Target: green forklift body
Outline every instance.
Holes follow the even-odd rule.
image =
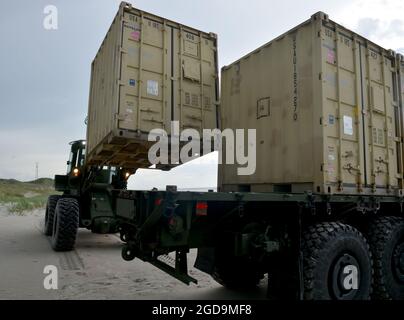
[[[69,190],[69,179],[68,175],[55,175],[54,182],[54,186],[56,191],[63,192],[65,192]]]

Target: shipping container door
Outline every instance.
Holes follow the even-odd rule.
[[[396,70],[393,74],[393,104],[395,108],[396,122],[395,120],[396,128],[396,137],[404,137],[404,116],[403,112],[404,104],[404,56],[398,54],[396,61]],[[403,139],[401,138],[396,142],[397,148],[398,176],[399,188],[402,189],[404,188],[403,174],[404,170],[404,150]]]
[[[324,104],[323,119],[325,130],[325,183],[337,186],[337,191],[343,191],[347,187],[360,189],[363,183],[364,164],[363,159],[363,134],[361,112],[361,102],[360,88],[361,76],[359,51],[352,37],[339,31],[337,26],[331,27],[324,26],[322,30],[322,44],[323,70],[322,75],[324,95]]]
[[[175,80],[174,89],[176,93],[173,120],[179,120],[181,129],[192,128],[202,132],[202,129],[212,129],[217,127],[216,116],[216,83],[217,79],[216,68],[216,44],[214,39],[209,39],[203,36],[202,33],[197,34],[184,29],[180,25],[179,29],[174,30],[174,46],[177,57],[175,65],[176,67],[174,77]]]
[[[398,183],[399,175],[397,163],[397,144],[400,140],[400,133],[396,129],[396,119],[393,92],[393,83],[395,62],[386,51],[367,42],[362,43],[362,67],[364,71],[364,75],[362,80],[364,93],[365,116],[365,138],[367,145],[368,151],[366,159],[367,173],[367,183],[375,192],[377,188],[385,188],[398,187]]]
[[[141,13],[139,16],[125,11],[123,20],[122,41],[122,56],[120,80],[120,89],[119,112],[118,118],[119,124],[119,128],[131,130],[139,130],[143,132],[147,132],[156,128],[165,128],[170,115],[166,114],[169,95],[170,90],[167,72],[168,67],[169,37],[167,29],[164,22],[158,22],[151,19]]]

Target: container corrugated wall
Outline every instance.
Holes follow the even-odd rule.
[[[180,129],[193,128],[200,132],[204,129],[212,129],[218,126],[217,112],[218,94],[217,35],[202,32],[133,8],[128,4],[123,2],[92,65],[92,71],[88,117],[87,140],[88,147],[87,162],[91,165],[114,165],[130,168],[148,167],[147,150],[151,144],[147,140],[147,135],[152,129],[163,128],[170,134],[172,120],[180,121]]]
[[[394,52],[386,50],[349,30],[328,19],[326,14],[319,12],[309,20],[222,70],[222,95],[221,112],[223,128],[257,129],[257,168],[255,174],[248,176],[237,176],[237,165],[220,165],[219,170],[219,188],[224,191],[235,191],[240,190],[302,192],[308,190],[321,193],[349,193],[390,194],[401,191],[403,166],[402,161],[402,103],[399,98],[401,76],[398,70],[398,60]]]

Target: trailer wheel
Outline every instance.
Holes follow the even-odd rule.
[[[69,251],[73,249],[75,243],[77,232],[79,225],[79,204],[77,200],[72,198],[61,198],[57,203],[54,217],[53,232],[51,242],[52,248],[56,251]]]
[[[399,300],[404,299],[404,220],[397,217],[380,217],[373,220],[370,225],[368,235],[373,258],[374,272],[374,291],[371,298],[380,299]]]
[[[370,297],[372,281],[372,262],[369,247],[365,239],[359,231],[351,226],[335,222],[329,223],[320,223],[312,226],[304,233],[302,247],[303,245],[304,299],[309,300],[368,300]]]
[[[60,195],[51,195],[48,197],[45,214],[44,229],[44,234],[47,236],[51,236],[53,231],[53,224],[56,206],[58,201],[61,197]]]

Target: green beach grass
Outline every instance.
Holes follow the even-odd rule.
[[[7,206],[9,212],[15,214],[22,215],[34,209],[45,208],[48,196],[52,194],[58,194],[54,190],[52,179],[44,178],[27,182],[23,182],[11,179],[0,179],[0,205]]]

